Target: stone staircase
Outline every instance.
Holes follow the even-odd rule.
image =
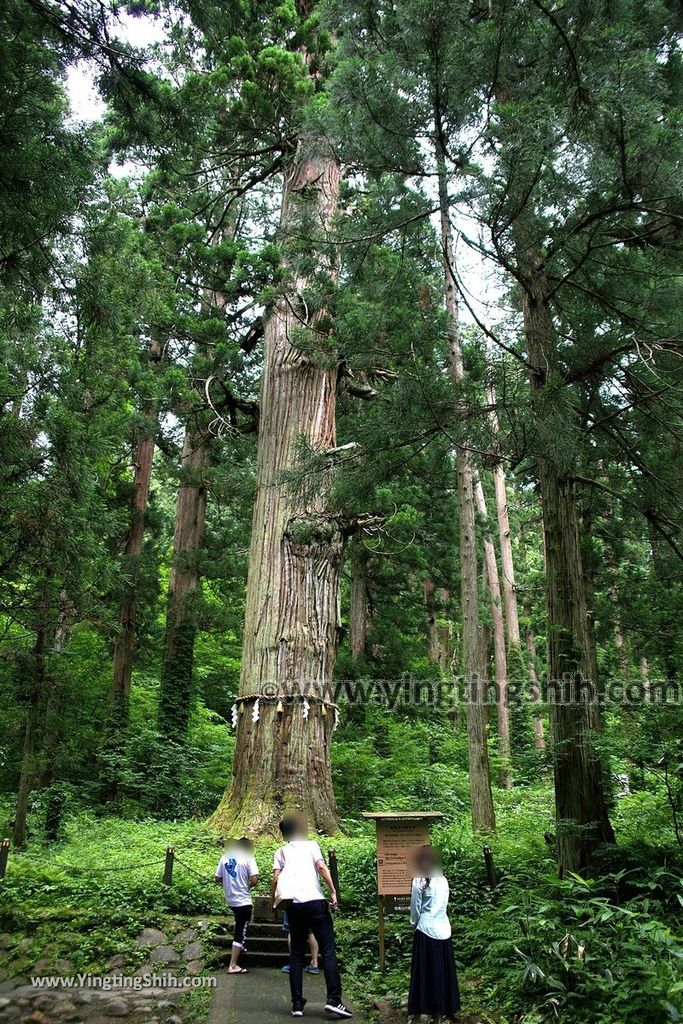
[[[281,924],[272,922],[252,921],[248,927],[246,949],[240,958],[240,965],[247,967],[252,966],[282,968],[288,961],[288,949],[286,937],[282,930]],[[230,958],[232,945],[232,933],[228,925],[224,934],[214,934],[212,941],[216,949],[215,960],[227,964]]]

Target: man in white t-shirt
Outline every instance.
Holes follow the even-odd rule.
[[[226,852],[221,858],[215,872],[215,882],[223,885],[226,902],[233,912],[235,920],[235,929],[228,974],[246,974],[248,969],[239,967],[238,961],[240,954],[246,947],[246,936],[247,928],[252,916],[252,900],[251,889],[257,884],[259,873],[258,867],[253,856],[253,844],[244,836],[237,843],[229,842]]]
[[[283,876],[288,895],[287,911],[291,938],[290,967],[289,977],[292,1002],[292,1016],[303,1016],[305,1001],[303,994],[303,973],[308,936],[311,931],[319,944],[319,960],[325,975],[327,990],[325,1011],[338,1018],[350,1018],[352,1014],[342,1001],[341,981],[336,955],[334,929],[330,911],[338,907],[337,895],[332,878],[317,842],[308,839],[306,819],[301,815],[291,815],[282,821],[279,827],[286,844],[275,852],[273,867],[273,896],[276,892],[279,878]],[[329,906],[324,896],[319,879],[324,881],[330,893]]]

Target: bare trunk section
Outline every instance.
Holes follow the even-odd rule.
[[[370,554],[364,544],[362,534],[357,532],[353,537],[351,543],[351,573],[349,631],[350,651],[353,658],[364,657],[367,653],[368,618],[369,612],[368,579],[368,566]]]
[[[428,579],[424,581],[424,598],[427,635],[427,656],[429,661],[446,671],[451,668],[452,646],[452,626],[440,614],[446,606],[450,598],[450,592],[444,588],[439,589],[438,594],[432,580]]]
[[[462,626],[462,668],[466,694],[469,774],[472,820],[475,831],[491,831],[496,827],[491,787],[487,739],[484,681],[482,677],[480,625],[478,603],[478,579],[476,545],[476,525],[473,468],[468,450],[459,445],[456,449],[457,494],[459,507]],[[449,366],[454,393],[458,393],[464,379],[462,344],[459,328],[456,283],[454,275],[454,248],[449,213],[449,202],[445,156],[439,142],[441,129],[438,110],[435,117],[437,132],[437,157],[441,236],[444,272],[444,287],[449,349]]]
[[[43,737],[41,743],[41,762],[38,783],[40,788],[48,787],[53,781],[55,774],[55,759],[62,735],[62,724],[61,713],[64,696],[64,685],[61,673],[46,671],[44,675],[46,696],[45,704]],[[53,654],[63,654],[74,626],[76,615],[76,608],[65,589],[61,589],[59,596],[59,616],[52,649]]]
[[[335,711],[330,702],[339,626],[339,587],[344,545],[342,526],[329,507],[332,462],[299,488],[283,479],[283,473],[297,469],[302,444],[318,457],[336,446],[336,356],[329,338],[329,315],[323,305],[312,309],[310,252],[316,252],[318,282],[322,268],[333,285],[338,275],[335,251],[326,238],[338,205],[339,167],[333,150],[324,139],[301,138],[285,177],[280,227],[291,277],[287,293],[281,296],[266,316],[255,502],[249,563],[237,733],[232,784],[211,821],[222,828],[257,833],[275,829],[283,811],[303,809],[314,828],[333,834],[340,825],[332,787],[330,750]],[[311,239],[301,260],[302,239]]]
[[[501,782],[505,788],[511,788],[512,784],[510,761],[511,752],[507,662],[501,591],[496,553],[489,527],[488,513],[485,495],[478,473],[474,475],[474,493],[477,512],[484,528],[484,558],[487,584],[491,597],[492,631],[493,642],[499,751],[503,763]]]
[[[425,579],[423,584],[424,592],[424,600],[427,636],[427,657],[431,664],[438,664],[439,658],[438,626],[437,607],[435,587],[433,580],[429,579]]]
[[[613,612],[613,632],[619,670],[623,681],[627,678],[629,673],[629,656],[622,625],[618,584],[618,570],[614,565],[610,574],[612,578],[609,588],[609,597]]]
[[[34,645],[30,675],[31,682],[26,704],[23,753],[15,809],[14,832],[14,844],[20,848],[25,845],[27,820],[30,796],[35,786],[38,773],[37,753],[40,724],[40,708],[45,686],[46,664],[47,628],[43,622],[38,628]]]
[[[526,647],[528,659],[532,703],[537,706],[541,698],[541,694],[536,666],[536,659],[537,655],[534,635],[532,627],[527,624],[525,632]],[[533,720],[534,738],[534,743],[537,750],[545,750],[545,742],[544,726],[542,718],[534,714]],[[525,611],[525,617],[530,618],[530,608]]]
[[[112,684],[110,692],[110,717],[115,728],[125,727],[128,717],[128,708],[135,647],[140,558],[142,553],[145,529],[145,519],[148,506],[158,419],[158,404],[153,400],[144,402],[140,411],[143,419],[147,421],[145,427],[139,429],[135,454],[133,489],[131,500],[131,518],[124,551],[125,569],[128,579],[126,593],[119,608],[119,631],[114,647]],[[150,340],[148,365],[152,367],[157,364],[161,356],[161,344],[155,337]]]
[[[498,461],[493,468],[493,477],[501,560],[502,591],[509,658],[508,662],[513,664],[513,675],[524,668],[524,660],[521,654],[521,641],[515,571],[508,503],[506,474],[502,462]],[[535,666],[529,663],[528,668],[531,696],[534,705],[533,724],[535,746],[540,749],[545,746],[543,735],[544,731],[543,720],[535,713],[540,696]],[[500,425],[496,409],[496,392],[492,382],[487,385],[487,400],[490,407],[490,421],[495,438],[500,435]]]
[[[556,462],[553,450],[539,453],[538,464],[547,563],[546,594],[548,620],[550,685],[557,690],[550,706],[555,752],[555,784],[559,863],[561,872],[590,870],[595,848],[601,843],[614,841],[604,792],[601,762],[594,742],[600,726],[597,698],[597,670],[579,532],[579,514],[571,473]],[[549,304],[549,289],[540,258],[529,248],[520,247],[519,261],[524,289],[523,302],[525,332],[528,356],[533,369],[531,377],[532,399],[536,415],[541,421],[550,409],[560,374],[553,321]],[[562,694],[557,686],[571,686],[572,692]]]
[[[191,417],[186,428],[181,459],[180,482],[177,499],[173,548],[173,562],[169,582],[165,645],[162,667],[158,719],[159,730],[170,739],[181,742],[187,734],[193,695],[193,671],[194,649],[197,626],[197,606],[200,594],[199,560],[203,544],[207,496],[206,468],[208,460],[208,440],[205,432]]]

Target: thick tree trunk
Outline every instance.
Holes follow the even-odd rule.
[[[550,445],[537,457],[547,562],[546,584],[549,648],[549,686],[555,690],[555,700],[549,700],[555,752],[555,784],[559,863],[561,872],[590,870],[596,845],[614,840],[607,809],[600,758],[594,743],[600,726],[597,698],[597,670],[579,532],[579,515],[570,468],[559,463]],[[555,391],[560,375],[554,329],[549,304],[549,288],[540,262],[529,248],[520,246],[520,267],[523,285],[524,324],[528,356],[532,369],[531,381],[533,406],[539,422],[551,414]]]
[[[484,560],[486,571],[486,579],[491,598],[492,630],[493,641],[499,752],[503,763],[501,782],[505,788],[511,788],[512,784],[510,764],[511,748],[508,691],[508,676],[504,625],[500,582],[495,548],[489,527],[488,513],[485,495],[478,473],[474,475],[474,492],[477,511],[484,528]]]
[[[181,743],[186,737],[193,697],[193,666],[200,584],[199,561],[203,544],[207,496],[206,467],[208,459],[208,440],[206,434],[191,418],[186,428],[181,459],[180,483],[177,500],[173,548],[173,562],[169,582],[165,645],[162,667],[158,719],[159,730],[170,739]]]
[[[338,831],[339,821],[332,787],[330,752],[335,710],[330,703],[339,624],[339,585],[345,541],[339,520],[330,509],[331,459],[299,487],[282,478],[297,467],[302,444],[319,459],[336,446],[335,408],[336,356],[329,339],[329,315],[323,304],[313,305],[310,254],[315,253],[317,284],[323,270],[332,285],[337,279],[335,248],[325,239],[338,206],[339,168],[333,149],[322,139],[301,138],[285,179],[281,217],[281,234],[292,276],[288,291],[276,302],[266,317],[256,488],[248,577],[237,733],[232,785],[211,821],[225,829],[258,833],[275,829],[284,810],[303,809],[314,827],[327,833]],[[312,239],[301,255],[302,237]]]
[[[368,585],[368,574],[369,552],[363,543],[362,534],[355,533],[351,542],[351,573],[350,596],[349,636],[351,654],[353,658],[364,657],[367,653],[368,615],[369,608]]]
[[[110,716],[115,729],[126,725],[128,714],[128,707],[134,655],[140,558],[143,546],[146,514],[149,498],[156,435],[158,423],[158,410],[156,401],[146,401],[141,408],[141,416],[146,422],[146,426],[139,429],[135,454],[135,464],[131,502],[131,518],[124,552],[126,573],[128,577],[126,592],[119,609],[119,631],[114,648],[112,685],[110,692]],[[157,363],[161,355],[161,343],[152,337],[149,349],[149,367]]]
[[[482,676],[476,544],[476,527],[473,470],[469,452],[459,444],[456,449],[456,470],[459,513],[462,626],[462,670],[466,692],[469,774],[472,820],[475,831],[491,831],[496,827],[492,795],[487,740],[485,696]],[[454,393],[458,393],[464,379],[462,345],[459,327],[456,283],[454,275],[454,249],[449,213],[449,205],[445,157],[439,145],[440,126],[437,114],[437,153],[441,238],[444,272],[444,287],[449,349],[449,367]]]

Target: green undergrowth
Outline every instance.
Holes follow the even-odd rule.
[[[451,816],[433,829],[433,841],[441,850],[450,888],[454,946],[469,1019],[506,1024],[538,1024],[555,1020],[572,1024],[618,1024],[646,1015],[650,1024],[680,1021],[683,1010],[683,948],[678,923],[683,897],[680,860],[664,831],[664,843],[646,845],[636,826],[643,802],[639,795],[623,799],[613,812],[622,844],[605,852],[601,878],[558,880],[547,832],[552,827],[547,789],[542,786],[497,794],[498,832],[491,840],[500,885],[493,892],[486,879],[481,842],[474,840],[466,815]],[[24,853],[12,851],[0,895],[0,930],[5,948],[1,969],[7,977],[25,977],[40,958],[56,967],[65,960],[76,971],[103,972],[111,956],[123,956],[123,969],[134,970],[146,957],[134,944],[141,927],[152,925],[168,931],[202,919],[217,929],[226,916],[221,889],[211,881],[223,842],[200,822],[131,821],[81,814],[70,817],[61,843],[33,842]],[[380,997],[398,1006],[407,989],[412,934],[405,914],[387,916],[386,974],[379,974],[374,829],[369,822],[349,821],[344,836],[320,840],[324,851],[334,848],[339,863],[341,906],[336,923],[348,997],[366,1005]],[[255,844],[262,878],[258,892],[267,892],[275,840],[267,839]],[[176,851],[172,886],[163,884],[164,854],[170,844]]]

